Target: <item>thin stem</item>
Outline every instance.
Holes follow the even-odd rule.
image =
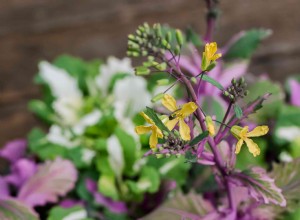
[[[228,117],[233,104],[231,101],[228,107],[224,117],[222,121],[221,125],[215,138],[216,143],[218,143],[219,139],[220,139],[220,135],[223,128],[223,124],[226,124],[226,121]],[[225,126],[227,127],[231,128],[229,126]]]
[[[211,42],[213,37],[214,29],[215,29],[216,17],[213,15],[212,15],[214,8],[212,0],[204,0],[206,1],[207,9],[208,9],[207,16],[207,26],[206,33],[204,39],[205,42]]]

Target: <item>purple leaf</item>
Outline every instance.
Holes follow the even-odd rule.
[[[239,172],[235,172],[237,173],[233,174],[233,178],[235,178],[236,182],[234,182],[238,185],[246,187],[248,190],[249,195],[257,201],[266,204],[270,204],[270,203],[284,207],[286,206],[286,201],[283,195],[282,194],[282,190],[275,185],[274,180],[268,176],[265,170],[259,167],[253,167],[253,168]]]
[[[174,219],[180,217],[183,219],[188,219],[197,220],[204,219],[203,217],[214,210],[213,206],[208,201],[204,200],[201,196],[194,193],[189,193],[188,195],[184,195],[179,192],[176,196],[170,199],[157,209],[142,219],[147,220],[155,219],[166,220]]]
[[[2,176],[1,178],[0,176],[0,199],[7,199],[5,198],[9,197],[10,193],[9,191],[9,187],[7,183]]]
[[[39,219],[37,214],[29,207],[19,201],[12,199],[9,199],[0,201],[0,219],[5,220],[17,219],[18,220],[37,220]]]
[[[7,143],[0,151],[0,156],[5,158],[7,159],[12,163],[21,158],[24,156],[27,145],[27,142],[24,140],[22,139],[18,139],[20,140],[15,140]]]
[[[125,213],[128,211],[125,203],[123,203],[125,202],[115,201],[110,198],[106,197],[100,193],[98,191],[96,182],[91,179],[87,179],[86,182],[86,187],[89,192],[94,196],[95,202],[107,208],[112,212],[117,213]]]
[[[61,201],[59,205],[64,208],[70,208],[74,206],[79,206],[84,207],[84,202],[80,200],[70,199],[63,199],[65,200]]]
[[[62,160],[61,158],[57,158],[56,160],[52,161],[47,161],[43,164],[39,165],[36,174],[29,178],[27,182],[22,186],[18,194],[17,198],[32,207],[39,205],[44,205],[49,202],[57,202],[59,196],[63,196],[69,191],[74,188],[75,183],[77,179],[77,172],[74,166],[70,161],[66,160]]]
[[[13,185],[18,188],[22,186],[29,178],[35,174],[37,167],[36,169],[36,165],[33,161],[26,159],[20,159],[14,163],[12,167],[11,174],[4,177],[7,182]]]
[[[294,80],[290,80],[290,86],[291,90],[290,101],[292,105],[300,107],[300,83],[298,81]]]

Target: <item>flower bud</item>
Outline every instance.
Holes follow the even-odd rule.
[[[164,85],[168,85],[169,83],[169,79],[161,79],[156,81],[157,85],[161,85],[160,86]]]
[[[136,75],[148,75],[150,73],[150,69],[147,69],[149,68],[142,66],[137,67],[135,69]]]
[[[163,93],[160,93],[156,95],[151,99],[151,103],[152,101],[153,103],[158,101],[162,99],[164,95]]]
[[[182,33],[178,28],[176,31],[176,38],[177,42],[180,47],[183,45],[183,37]]]

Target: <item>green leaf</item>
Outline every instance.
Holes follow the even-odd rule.
[[[39,219],[36,213],[29,207],[17,200],[11,199],[6,199],[4,200],[0,200],[0,219],[7,220],[37,220]]]
[[[198,77],[201,77],[202,75],[202,80],[203,80],[213,85],[222,91],[224,90],[223,86],[218,82],[212,78],[210,77],[206,74],[203,74]]]
[[[192,163],[196,163],[198,159],[196,154],[194,154],[190,151],[187,151],[185,155],[185,157],[187,161],[188,162]]]
[[[114,176],[112,172],[111,174],[109,174],[101,175],[98,181],[98,188],[99,192],[103,194],[105,196],[112,198],[113,200],[117,200],[119,199],[119,195],[118,190],[116,186],[116,181]]]
[[[58,156],[65,158],[67,152],[67,148],[64,147],[59,145],[53,144],[48,142],[44,133],[39,129],[35,128],[29,133],[28,138],[28,145],[30,150],[35,154],[42,160],[46,160],[50,159],[50,160],[54,159]]]
[[[259,123],[264,123],[268,122],[270,118],[275,118],[277,117],[282,106],[284,102],[284,93],[282,88],[280,84],[267,80],[262,81],[256,82],[248,87],[247,90],[249,90],[249,95],[242,100],[246,102],[250,102],[260,97],[264,98],[264,94],[268,93],[273,94],[264,102],[264,106],[261,105],[262,101],[264,101],[264,99],[262,99],[260,103],[257,103],[257,107],[253,110],[257,111],[256,114],[255,114],[250,117],[255,120]],[[245,115],[245,110],[244,113]]]
[[[274,180],[268,176],[265,169],[258,167],[252,167],[252,168],[245,170],[241,172],[237,172],[232,176],[244,186],[248,189],[249,195],[256,200],[265,204],[270,204],[270,203],[284,207],[286,206],[286,201],[282,193],[282,190],[275,185]]]
[[[207,137],[208,137],[209,133],[208,131],[204,131],[204,132],[200,134],[190,141],[189,144],[191,146],[193,146],[197,144],[202,140]]]
[[[243,116],[243,112],[241,108],[238,104],[234,104],[234,111],[237,118],[241,119]]]
[[[274,178],[275,180],[276,185],[280,187],[282,190],[282,192],[285,197],[287,201],[287,207],[281,210],[283,211],[287,211],[291,212],[299,208],[300,204],[300,199],[299,201],[300,195],[300,158],[298,158],[291,162],[287,163],[273,164],[273,168],[270,174],[270,177]]]
[[[185,163],[186,159],[183,157],[178,158],[174,157],[164,158],[160,158],[159,160],[155,157],[150,157],[149,156],[147,165],[153,167],[157,170],[158,170],[162,179],[168,179],[176,181],[178,187],[184,185],[186,182],[191,164],[189,163]]]
[[[186,41],[189,42],[190,42],[197,47],[201,47],[204,44],[202,40],[198,34],[191,28],[188,28],[186,31]]]
[[[169,130],[163,123],[159,118],[153,109],[149,107],[146,107],[146,110],[143,112],[151,119],[152,119],[156,126],[163,131],[168,131],[169,133]]]
[[[74,206],[70,208],[64,208],[60,206],[54,206],[50,211],[47,220],[54,220],[71,218],[71,216],[76,216],[77,218],[75,219],[88,220],[92,220],[91,218],[87,218],[87,211],[83,208],[80,206]]]
[[[254,30],[245,31],[241,33],[239,37],[230,47],[227,52],[224,56],[225,59],[249,59],[253,54],[261,41],[271,35],[271,31],[267,29],[252,29]]]
[[[116,135],[122,147],[124,157],[125,161],[125,168],[124,172],[128,175],[130,175],[134,174],[134,165],[137,159],[137,148],[136,143],[133,137],[127,133],[122,129],[118,127],[115,131],[115,135]]]
[[[55,120],[55,116],[53,113],[52,109],[48,106],[47,106],[45,102],[38,100],[32,100],[28,103],[28,107],[30,111],[34,113],[40,118],[44,121],[49,124],[52,124]]]
[[[87,190],[86,185],[86,179],[88,179],[88,178],[93,180],[97,180],[99,173],[95,170],[89,170],[87,171],[79,172],[79,177],[76,186],[76,192],[77,194],[80,198],[81,199],[91,203],[95,200],[94,199],[93,195]]]
[[[153,212],[143,218],[143,220],[151,220],[155,219],[164,220],[168,220],[173,219],[171,220],[192,219],[200,219],[209,213],[214,211],[214,208],[211,203],[202,198],[202,196],[192,192],[187,195],[183,195],[182,193],[179,193],[174,197],[168,200]]]

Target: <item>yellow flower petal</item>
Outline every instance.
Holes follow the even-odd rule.
[[[156,131],[158,139],[159,138],[163,138],[163,134],[161,130],[157,127],[155,126]]]
[[[149,132],[153,129],[152,128],[151,126],[136,126],[135,128],[135,132],[138,134],[144,134]]]
[[[214,61],[220,58],[221,56],[222,58],[222,54],[221,53],[217,53],[219,54],[214,54],[216,55],[212,56],[211,60]]]
[[[245,127],[244,126],[240,132],[239,137],[243,139],[247,138],[248,130],[249,132],[249,128],[250,127],[246,126]]]
[[[268,133],[269,129],[269,127],[267,126],[259,126],[257,127],[251,131],[252,132],[247,133],[247,137],[257,137],[262,136]]]
[[[232,127],[230,130],[231,132],[235,137],[235,138],[240,139],[240,134],[243,128],[239,126],[235,125],[233,126]]]
[[[243,144],[243,140],[241,139],[237,142],[236,147],[235,154],[238,154],[240,152],[241,148],[241,147]]]
[[[245,141],[250,153],[252,153],[254,157],[255,157],[260,154],[260,149],[256,143],[252,140],[248,138],[246,138]]]
[[[198,107],[194,102],[187,102],[189,103],[185,103],[182,107],[180,111],[178,111],[178,114],[182,114],[182,115],[184,118],[188,116],[194,112],[195,112]]]
[[[165,124],[170,131],[173,130],[174,126],[175,127],[179,120],[179,118],[175,118],[175,119],[167,121]]]
[[[179,132],[183,140],[188,141],[191,139],[190,134],[190,130],[189,126],[185,123],[184,119],[180,119],[179,122]]]
[[[178,109],[176,105],[176,101],[171,95],[165,94],[162,100],[162,104],[170,111],[173,112],[177,110]]]
[[[205,119],[206,124],[207,128],[208,131],[210,136],[214,136],[215,134],[215,129],[214,124],[211,117],[210,116],[206,116]]]
[[[140,115],[144,118],[147,123],[154,125],[154,124],[153,120],[148,117],[144,112],[141,112]]]
[[[157,131],[156,129],[153,129],[152,134],[151,134],[149,142],[150,148],[156,148],[158,142]]]

